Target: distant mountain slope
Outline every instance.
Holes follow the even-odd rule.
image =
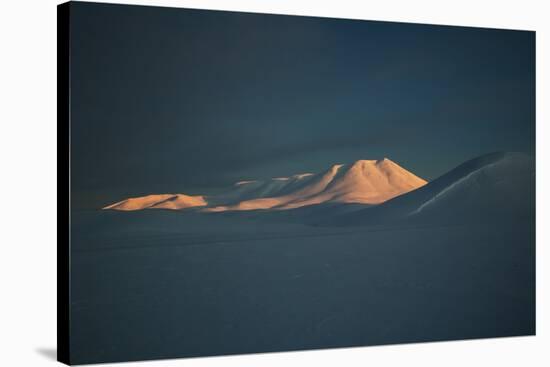
[[[112,204],[103,208],[104,209],[109,209],[125,211],[129,211],[147,209],[168,209],[179,210],[193,207],[206,206],[207,204],[203,196],[190,196],[182,194],[161,194],[159,195],[148,195],[143,197],[131,198]]]
[[[413,192],[397,197],[378,206],[326,218],[318,217],[318,223],[329,225],[363,225],[401,221],[411,221],[416,222],[428,219],[431,223],[448,221],[454,223],[481,220],[485,222],[505,217],[518,220],[534,215],[535,195],[535,167],[533,158],[521,153],[493,153],[469,161],[457,167],[444,175]]]
[[[128,199],[108,206],[103,209],[126,210],[135,210],[159,208],[176,210],[202,206],[208,206],[202,210],[209,212],[255,210],[263,209],[286,210],[317,204],[331,203],[376,205],[425,185],[426,181],[420,178],[388,159],[378,160],[361,160],[349,165],[337,164],[325,171],[317,174],[307,173],[286,177],[275,178],[265,181],[241,181],[222,194],[209,197],[166,194],[154,195]]]

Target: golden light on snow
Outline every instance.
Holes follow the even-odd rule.
[[[238,181],[229,192],[218,197],[191,196],[183,194],[161,194],[127,199],[103,208],[118,210],[166,209],[179,210],[195,207],[206,207],[202,211],[211,212],[257,210],[262,209],[283,210],[324,203],[355,203],[371,205],[376,205],[425,185],[427,182],[388,159],[378,160],[360,160],[350,165],[335,164],[327,170],[317,174],[306,173],[285,177],[274,178],[270,181]]]

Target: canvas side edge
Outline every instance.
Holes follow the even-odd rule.
[[[68,365],[71,361],[70,350],[70,6],[70,2],[57,5],[57,360]]]

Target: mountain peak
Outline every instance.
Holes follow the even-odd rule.
[[[386,163],[391,163],[395,164],[393,161],[386,157],[384,157],[380,159],[375,159],[371,160],[367,159],[361,159],[354,162],[350,165],[352,166],[357,165],[355,166],[366,165],[374,165]]]
[[[376,171],[381,169],[387,171],[387,173],[394,171],[404,171],[409,172],[388,158],[385,157],[381,159],[371,160],[358,160],[351,164],[348,169],[350,171],[360,171],[367,172]]]

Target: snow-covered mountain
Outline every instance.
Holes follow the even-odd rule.
[[[210,211],[272,209],[279,210],[292,209],[305,206],[324,203],[356,203],[372,205],[378,204],[427,184],[426,181],[420,178],[385,157],[381,160],[361,160],[349,165],[335,164],[327,170],[317,174],[303,174],[282,178],[276,178],[266,182],[249,182],[240,185],[240,197],[232,204],[215,206],[205,210]]]
[[[506,217],[515,220],[521,220],[534,215],[535,195],[535,162],[530,156],[520,153],[493,153],[468,161],[422,187],[405,195],[394,198],[380,205],[330,217],[319,218],[319,223],[331,225],[365,225],[401,221],[421,222],[427,219],[430,223],[447,221],[453,223],[480,221],[485,222]]]
[[[535,198],[535,167],[533,157],[520,153],[492,153],[468,161],[429,183],[386,158],[379,160],[360,160],[350,164],[337,164],[320,173],[306,173],[260,181],[239,181],[219,195],[211,196],[191,196],[183,194],[160,194],[127,199],[104,207],[108,209],[129,211],[147,209],[162,209],[181,210],[193,208],[203,212],[243,211],[260,210],[282,213],[280,219],[289,218],[310,224],[347,226],[352,225],[368,225],[403,222],[452,223],[499,220],[505,217],[514,220],[533,217]],[[290,212],[282,212],[290,209],[297,209]]]
[[[203,211],[210,212],[255,210],[262,209],[281,210],[292,209],[317,204],[326,204],[330,203],[376,205],[425,185],[426,181],[418,177],[387,158],[379,160],[360,160],[348,165],[342,164],[334,165],[323,172],[315,174],[311,173],[298,174],[290,177],[281,177],[263,181],[238,181],[234,186],[217,196],[190,196],[182,194],[161,194],[127,199],[103,208],[116,210],[167,209],[185,209],[193,207],[204,207]]]

